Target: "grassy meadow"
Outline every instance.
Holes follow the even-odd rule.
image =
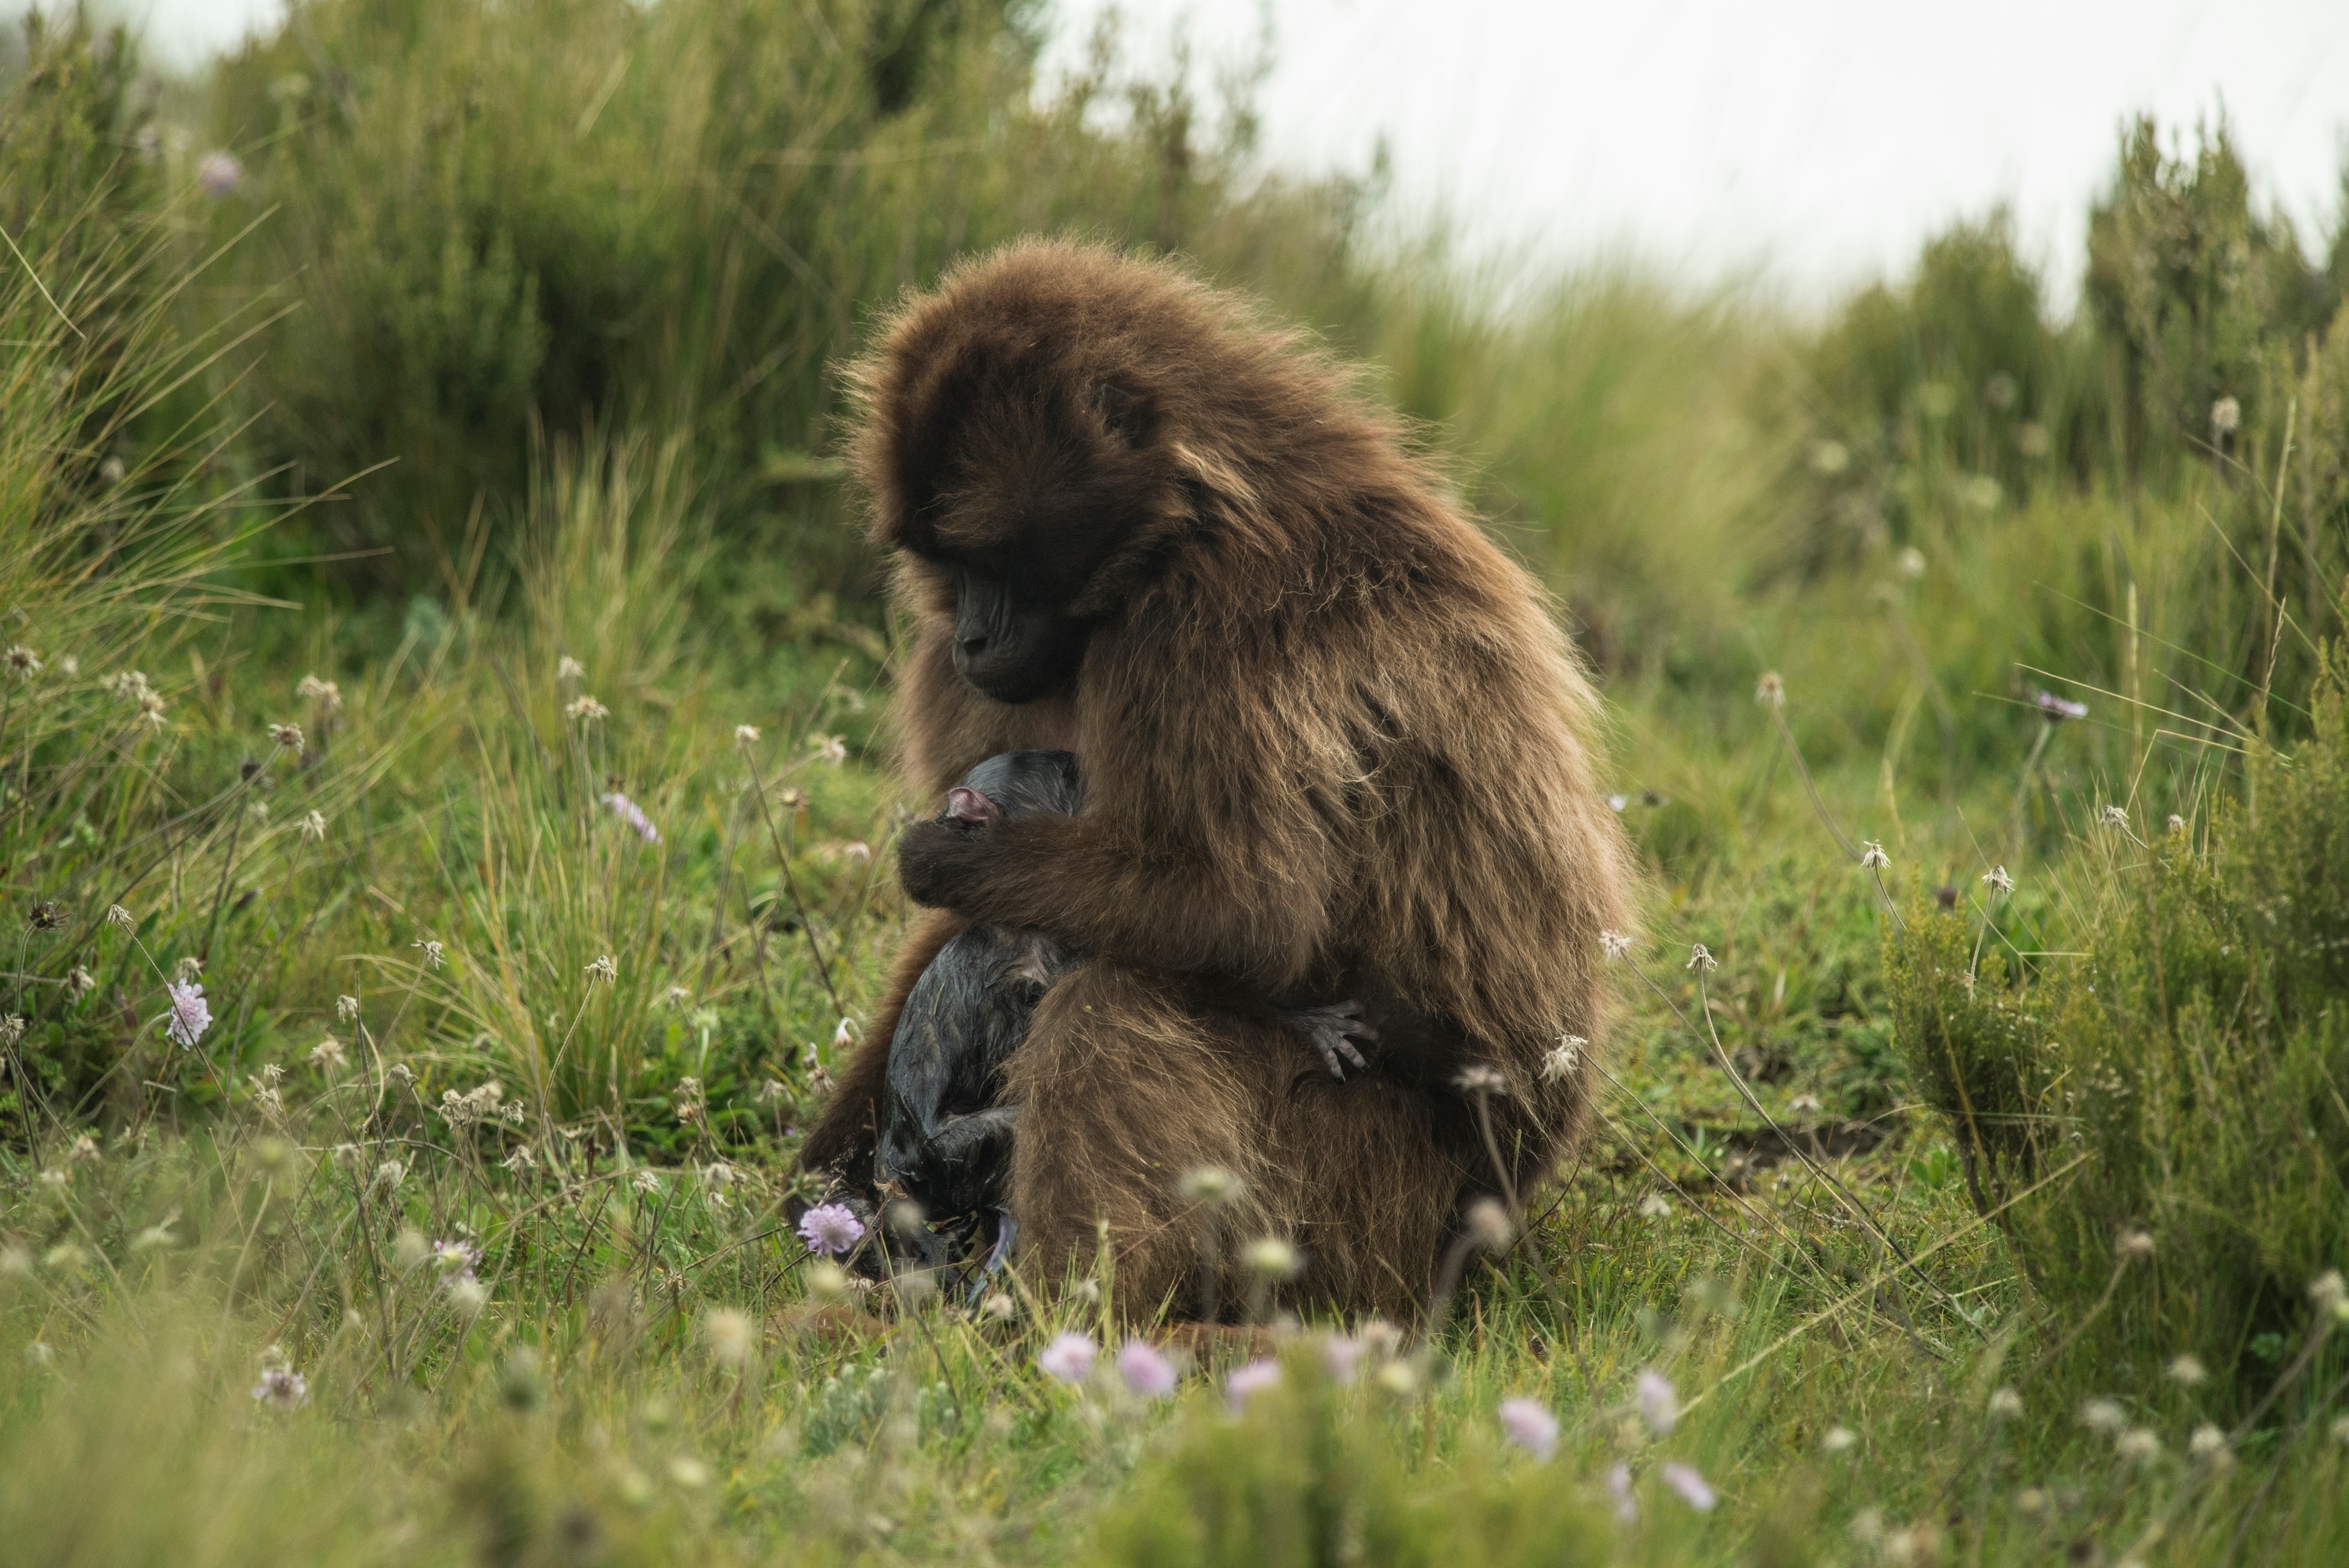
[[[1247,67],[1135,62],[1104,34],[1076,79],[1039,81],[1037,13],[1004,0],[295,0],[283,26],[188,80],[149,75],[126,37],[56,15],[0,53],[0,1527],[10,1560],[56,1564],[735,1563],[2218,1564],[2349,1558],[2349,216],[2313,236],[2268,213],[2223,128],[2120,127],[2080,299],[2052,302],[1997,212],[1952,225],[1906,273],[1806,319],[1750,288],[1696,293],[1626,263],[1502,277],[1406,229],[1374,168],[1316,181],[1261,173]],[[1268,1366],[1175,1364],[1171,1395],[1115,1326],[1116,1278],[1018,1279],[974,1306],[919,1276],[865,1285],[814,1257],[792,1228],[795,1140],[873,1009],[905,922],[890,843],[910,811],[887,770],[893,636],[840,464],[841,366],[893,298],[973,250],[1040,231],[1176,253],[1362,360],[1496,538],[1541,574],[1605,685],[1616,797],[1649,872],[1588,1145],[1466,1271],[1441,1324],[1278,1323]]]

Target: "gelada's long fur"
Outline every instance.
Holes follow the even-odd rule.
[[[1089,802],[1079,817],[999,824],[972,860],[930,876],[947,905],[907,944],[889,1001],[807,1143],[806,1162],[864,1180],[883,1057],[905,990],[941,944],[970,919],[1044,928],[1092,955],[1045,998],[1004,1097],[1022,1107],[1010,1191],[1030,1268],[1091,1264],[1104,1221],[1128,1310],[1189,1309],[1204,1219],[1176,1191],[1187,1168],[1220,1164],[1244,1178],[1247,1206],[1219,1222],[1226,1238],[1287,1234],[1307,1259],[1292,1297],[1403,1315],[1419,1308],[1464,1201],[1495,1185],[1492,1164],[1454,1076],[1479,1061],[1506,1075],[1495,1130],[1522,1184],[1539,1181],[1580,1131],[1589,1058],[1544,1067],[1562,1038],[1601,1035],[1601,929],[1623,923],[1630,872],[1619,827],[1596,789],[1596,697],[1533,582],[1465,519],[1348,371],[1174,266],[1066,242],[1021,242],[963,267],[900,310],[862,369],[856,465],[913,633],[895,705],[907,785],[933,799],[979,759],[1008,749],[1066,747],[1080,756]],[[986,552],[1063,571],[1065,603],[1093,627],[1067,695],[1006,707],[958,680],[950,662],[954,592],[938,555]],[[1278,992],[1330,994],[1374,978],[1446,1023],[1450,1043],[1388,1053],[1370,1074],[1334,1082],[1296,1034],[1206,998],[1202,974]]]

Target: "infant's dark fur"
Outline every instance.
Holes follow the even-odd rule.
[[[895,1181],[936,1222],[1001,1210],[1019,1107],[998,1104],[1002,1063],[1025,1038],[1036,1006],[1052,983],[1076,961],[1071,949],[1040,931],[978,924],[950,940],[919,976],[905,1002],[890,1044],[875,1160],[875,1180],[884,1186]],[[998,818],[1075,813],[1083,802],[1073,756],[1066,751],[1033,750],[999,754],[975,767],[951,792],[941,820],[978,833]]]

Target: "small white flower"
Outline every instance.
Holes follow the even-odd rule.
[[[2226,1434],[2214,1424],[2205,1423],[2197,1427],[2190,1435],[2188,1446],[2189,1456],[2197,1460],[2207,1460],[2228,1451],[2229,1445]]]
[[[1685,968],[1702,973],[1716,970],[1720,965],[1704,944],[1696,944],[1692,945],[1691,955]]]
[[[273,741],[278,748],[292,753],[300,753],[304,748],[304,735],[298,723],[282,722],[272,725],[271,733]]]
[[[813,744],[813,750],[818,759],[835,766],[844,763],[848,753],[843,737],[832,736],[818,738]]]
[[[5,657],[7,669],[19,682],[28,682],[43,668],[42,662],[31,648],[20,644],[7,647]]]
[[[1988,1412],[1995,1419],[2011,1419],[2021,1416],[2025,1407],[2018,1392],[2011,1387],[2002,1387],[1994,1390],[1989,1398],[1987,1404]]]
[[[1671,1215],[1671,1207],[1668,1200],[1659,1193],[1651,1192],[1643,1197],[1637,1211],[1643,1218],[1661,1219]]]
[[[2129,819],[2127,810],[2116,804],[2107,804],[2100,810],[2099,820],[2104,825],[2127,830],[2129,825]]]
[[[1544,1082],[1557,1082],[1570,1078],[1578,1067],[1582,1051],[1589,1042],[1583,1037],[1568,1034],[1561,1037],[1557,1045],[1545,1054],[1540,1070],[1540,1076]]]
[[[1891,863],[1889,855],[1880,842],[1871,841],[1864,842],[1860,864],[1863,870],[1879,870],[1889,868]]]
[[[2085,1401],[2079,1408],[2077,1418],[2080,1423],[2092,1430],[2116,1436],[2127,1426],[2126,1410],[2117,1401],[2104,1397]]]
[[[1854,1447],[1857,1440],[1856,1434],[1840,1424],[1830,1428],[1821,1438],[1820,1444],[1823,1450],[1830,1454],[1844,1452]]]
[[[167,987],[171,1006],[166,1024],[166,1036],[183,1048],[193,1048],[212,1022],[212,1015],[201,984],[175,983]]]
[[[2213,431],[2222,436],[2235,432],[2240,426],[2241,410],[2239,399],[2231,394],[2216,399],[2211,407],[2209,418]]]
[[[98,982],[86,967],[77,965],[67,975],[67,987],[69,996],[78,1001],[96,989]]]
[[[2202,1363],[2191,1354],[2180,1354],[2167,1365],[2166,1373],[2170,1379],[2186,1387],[2199,1387],[2207,1381],[2208,1374]]]
[[[2149,1463],[2159,1456],[2162,1448],[2158,1437],[2149,1429],[2142,1427],[2136,1427],[2121,1433],[2116,1440],[2116,1448],[2122,1457],[2140,1464]]]
[[[445,949],[441,942],[427,940],[411,944],[421,950],[423,964],[429,968],[436,970],[442,966],[445,957]]]
[[[1508,1091],[1508,1083],[1505,1075],[1497,1068],[1487,1064],[1476,1063],[1464,1068],[1454,1077],[1454,1085],[1462,1093],[1475,1096],[1506,1096]]]
[[[1764,673],[1758,681],[1754,696],[1758,704],[1774,710],[1782,708],[1785,700],[1784,684],[1780,676],[1774,671]]]
[[[559,656],[557,673],[558,682],[567,682],[584,679],[585,672],[583,665],[573,656],[566,655]]]
[[[338,1020],[345,1023],[354,1023],[357,1021],[360,1012],[360,999],[351,995],[337,995],[336,1009]]]
[[[660,1187],[657,1176],[649,1168],[638,1171],[631,1180],[631,1185],[636,1192],[653,1196],[658,1193]]]
[[[2001,863],[1982,875],[1980,880],[1988,884],[1996,894],[2003,895],[2012,893],[2014,885],[2013,879]]]
[[[564,712],[567,717],[583,724],[591,724],[602,721],[609,717],[609,709],[592,695],[583,695],[565,706]]]
[[[1285,1240],[1269,1236],[1257,1239],[1248,1243],[1242,1253],[1242,1261],[1250,1273],[1268,1279],[1283,1280],[1295,1276],[1302,1264],[1296,1249]]]
[[[297,822],[297,831],[302,838],[313,842],[322,841],[326,832],[326,821],[322,812],[312,809]]]
[[[106,923],[127,930],[135,929],[138,920],[123,906],[118,903],[109,906],[105,917]]]
[[[746,748],[756,743],[761,738],[761,731],[755,725],[740,724],[734,727],[734,738],[738,746]]]
[[[607,954],[600,956],[586,966],[585,972],[591,981],[599,981],[608,985],[616,983],[616,964],[613,957]]]
[[[0,1049],[14,1049],[21,1040],[26,1029],[26,1021],[22,1015],[10,1014],[0,1016]]]
[[[2157,1250],[2154,1238],[2145,1231],[2133,1229],[2123,1233],[2116,1240],[2116,1249],[2118,1255],[2127,1260],[2140,1261],[2153,1257]]]

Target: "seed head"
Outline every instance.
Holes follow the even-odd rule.
[[[740,1310],[730,1307],[718,1307],[705,1313],[702,1324],[703,1336],[714,1360],[724,1366],[740,1368],[748,1364],[757,1346],[757,1330],[752,1319]]]
[[[337,995],[336,1009],[338,1020],[345,1023],[357,1023],[360,1014],[360,999],[351,995]]]
[[[2153,1237],[2147,1232],[2133,1229],[2121,1233],[2116,1243],[2116,1254],[2123,1258],[2133,1261],[2141,1261],[2154,1257],[2156,1251],[2156,1244]]]
[[[2109,1435],[2116,1435],[2126,1429],[2127,1423],[2126,1411],[2118,1402],[2109,1398],[2100,1398],[2086,1400],[2080,1406],[2077,1415],[2079,1422],[2092,1430]]]
[[[390,1160],[380,1162],[373,1174],[371,1185],[389,1191],[396,1191],[404,1178],[406,1171],[403,1162],[397,1160]],[[420,1246],[421,1238],[419,1233],[418,1239]]]
[[[1472,1096],[1506,1096],[1509,1088],[1507,1078],[1496,1067],[1480,1063],[1468,1065],[1455,1076],[1454,1085],[1462,1093]]]
[[[460,1320],[469,1321],[479,1315],[488,1304],[491,1294],[489,1286],[469,1275],[457,1280],[448,1287],[447,1297],[451,1309]]]
[[[1844,1452],[1855,1446],[1857,1440],[1857,1436],[1848,1429],[1840,1425],[1831,1427],[1821,1436],[1820,1446],[1825,1452],[1833,1454]]]
[[[306,675],[296,684],[295,694],[298,700],[316,703],[323,711],[330,714],[340,709],[343,702],[336,683],[321,679],[313,675]]]
[[[2002,1387],[1993,1391],[1987,1401],[1987,1410],[1992,1418],[2001,1420],[2017,1418],[2023,1414],[2024,1406],[2019,1393],[2012,1387]]]
[[[650,1169],[639,1169],[632,1178],[630,1184],[633,1190],[638,1193],[649,1196],[657,1194],[660,1190],[659,1179]],[[804,1220],[801,1228],[804,1236],[806,1230]]]
[[[2129,818],[2126,810],[2116,804],[2107,804],[2100,809],[2099,820],[2104,825],[2126,830],[2129,825]]]
[[[1185,1200],[1213,1210],[1224,1209],[1237,1202],[1244,1189],[1240,1179],[1231,1171],[1219,1166],[1202,1165],[1185,1171],[1178,1182],[1178,1194]]]
[[[2150,1429],[2141,1427],[2134,1427],[2121,1433],[2116,1439],[2116,1449],[2123,1457],[2139,1464],[2150,1463],[2159,1456],[2162,1445],[2158,1436]]]
[[[2189,1437],[2188,1450],[2190,1456],[2197,1460],[2208,1460],[2228,1451],[2229,1446],[2225,1433],[2214,1424],[2205,1423],[2197,1427]]]
[[[845,762],[847,753],[844,738],[838,736],[818,738],[812,745],[816,758],[837,767]]]
[[[981,1305],[981,1310],[989,1317],[999,1321],[1008,1321],[1015,1315],[1017,1308],[1014,1300],[1008,1293],[999,1291],[990,1294]]]
[[[1504,1206],[1494,1198],[1485,1197],[1471,1204],[1464,1216],[1464,1233],[1485,1253],[1497,1253],[1506,1250],[1515,1238],[1516,1228]]]
[[[2191,1354],[2182,1354],[2169,1360],[2165,1373],[2173,1381],[2185,1387],[2199,1387],[2207,1381],[2208,1374],[2202,1363]]]
[[[1294,1276],[1301,1268],[1301,1260],[1296,1249],[1288,1242],[1280,1238],[1267,1236],[1250,1242],[1242,1253],[1243,1264],[1254,1274],[1269,1280],[1285,1280]]]
[[[585,972],[591,980],[611,985],[616,983],[616,963],[610,954],[600,956],[586,966]]]
[[[1983,874],[1980,880],[1988,884],[1995,894],[2003,895],[2011,894],[2014,885],[2013,878],[2002,864],[1995,865],[1990,872]]]
[[[2211,407],[2209,418],[2213,431],[2221,436],[2232,434],[2240,428],[2241,417],[2240,404],[2236,397],[2230,395],[2216,399]]]
[[[326,820],[320,810],[311,810],[297,823],[298,833],[304,839],[313,842],[322,841],[326,832]]]
[[[439,941],[426,940],[412,944],[421,951],[423,962],[426,967],[436,970],[441,967],[445,959],[445,947]]]
[[[2338,1270],[2327,1270],[2310,1284],[2309,1293],[2312,1301],[2318,1312],[2340,1317],[2349,1305],[2349,1286],[2344,1286],[2344,1277]]]
[[[558,658],[557,676],[558,682],[572,682],[584,679],[585,672],[583,665],[572,655],[564,655]]]
[[[123,906],[118,903],[109,906],[104,918],[107,923],[127,930],[135,930],[138,920]]]
[[[1638,1212],[1643,1218],[1659,1219],[1669,1216],[1671,1211],[1670,1202],[1660,1193],[1651,1192],[1644,1196],[1638,1207]]]
[[[737,725],[734,730],[734,738],[739,747],[748,748],[760,740],[761,731],[757,727],[750,724]]]
[[[10,1014],[0,1017],[0,1049],[14,1049],[21,1040],[26,1029],[26,1020],[20,1015]]]
[[[43,667],[42,662],[29,646],[16,645],[6,648],[5,657],[7,669],[19,682],[29,682]]]
[[[342,1043],[331,1035],[324,1037],[308,1053],[311,1060],[330,1075],[338,1074],[347,1065],[347,1052]]]
[[[838,1022],[833,1038],[833,1044],[835,1049],[843,1049],[853,1045],[861,1031],[853,1018],[843,1016]]]
[[[1604,956],[1610,961],[1627,957],[1632,951],[1636,939],[1632,934],[1609,929],[1601,931],[1600,939]]]
[[[1889,858],[1880,842],[1870,841],[1864,843],[1860,864],[1863,870],[1881,870],[1890,867]]]
[[[592,695],[582,695],[565,706],[564,712],[568,718],[585,725],[599,722],[609,717],[609,709]]]
[[[68,975],[67,981],[67,988],[70,996],[77,1001],[86,996],[96,988],[98,982],[86,967],[77,965]]]
[[[1772,710],[1783,709],[1785,699],[1783,679],[1776,671],[1766,672],[1760,677],[1755,689],[1754,696],[1758,704]]]
[[[290,753],[298,754],[304,748],[304,737],[299,724],[286,722],[273,724],[271,730],[272,740],[278,748]]]
[[[1719,967],[1718,962],[1703,944],[1696,944],[1692,945],[1691,955],[1685,968],[1701,973],[1710,972]]]

